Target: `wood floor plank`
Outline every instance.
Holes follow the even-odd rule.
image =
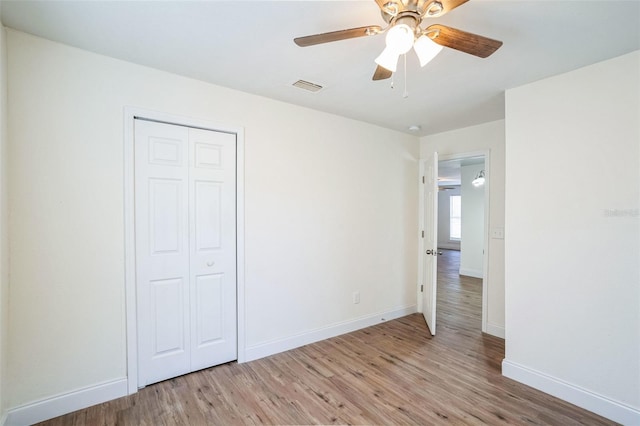
[[[415,314],[245,364],[230,363],[151,385],[130,396],[98,405],[41,423],[48,426],[71,425],[218,425],[302,424],[379,424],[436,425],[440,424],[471,425],[612,425],[611,421],[501,376],[501,362],[504,357],[504,340],[481,333],[482,280],[458,275],[459,252],[445,250],[438,262],[437,336],[431,337],[421,314]]]

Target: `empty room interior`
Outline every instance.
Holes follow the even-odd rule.
[[[1,1],[0,13],[0,425],[49,424],[640,424],[640,1],[369,0],[351,1]]]

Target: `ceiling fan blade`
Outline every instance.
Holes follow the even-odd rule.
[[[443,15],[465,3],[470,0],[419,0],[419,10],[424,17],[438,17]],[[434,3],[439,3],[442,5],[441,7]]]
[[[294,41],[298,46],[305,47],[320,44],[342,40],[378,34],[383,30],[380,26],[364,26],[366,27],[361,27],[336,31],[313,35],[295,38]]]
[[[378,65],[374,73],[372,80],[376,81],[378,80],[382,80],[390,78],[392,75],[392,71],[388,70],[387,69],[383,67]]]
[[[447,13],[461,5],[467,2],[469,0],[440,0],[440,1],[443,5],[443,14]]]
[[[389,2],[389,0],[375,0],[375,1],[380,9],[383,9],[385,4]]]
[[[503,42],[442,25],[438,24],[430,25],[426,30],[427,33],[434,31],[438,33],[433,39],[434,42],[444,46],[480,57],[485,58],[489,56],[502,46]]]

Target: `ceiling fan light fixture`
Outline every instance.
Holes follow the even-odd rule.
[[[389,29],[385,39],[387,48],[391,49],[398,55],[404,54],[410,50],[414,43],[414,30],[405,24],[398,24]]]
[[[392,72],[396,72],[397,67],[397,63],[400,55],[391,49],[387,46],[379,56],[375,59],[375,63],[388,70]]]
[[[414,51],[415,51],[420,63],[420,66],[423,67],[439,54],[444,47],[434,42],[431,38],[426,35],[423,35],[418,38],[414,44]]]

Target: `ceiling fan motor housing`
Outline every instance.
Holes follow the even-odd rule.
[[[433,17],[438,17],[444,13],[444,6],[439,0],[405,0],[401,1],[395,0],[391,0],[381,5],[381,14],[384,21],[392,25],[394,18],[401,16],[404,13],[410,13],[414,15],[419,23],[424,16]]]

